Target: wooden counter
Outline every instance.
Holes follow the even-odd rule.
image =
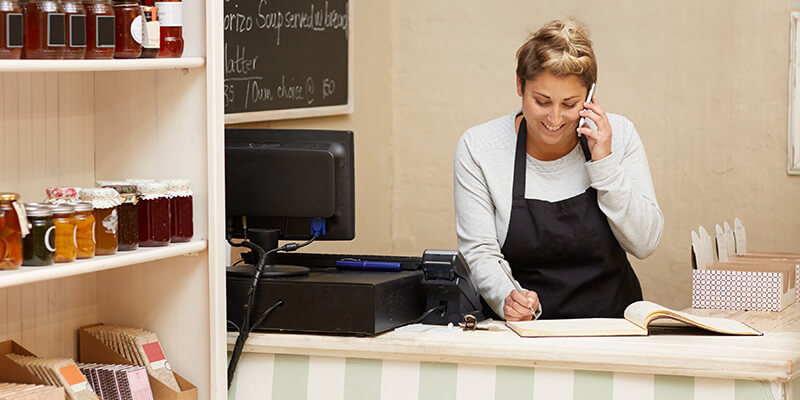
[[[342,365],[349,365],[346,360],[381,360],[385,370],[386,363],[426,365],[456,365],[456,375],[460,366],[471,365],[486,369],[509,367],[518,372],[573,371],[573,375],[598,372],[611,382],[616,382],[613,375],[648,377],[670,376],[705,378],[700,382],[729,382],[737,398],[759,398],[756,393],[765,392],[791,399],[792,393],[800,391],[800,384],[790,384],[800,380],[800,306],[796,303],[779,313],[765,312],[743,312],[716,310],[686,310],[697,315],[726,317],[738,320],[764,332],[765,336],[755,337],[713,335],[696,331],[653,335],[644,337],[529,338],[521,338],[496,321],[491,330],[464,332],[457,328],[410,326],[373,337],[364,338],[293,334],[252,334],[245,348],[245,354],[291,355],[324,360],[343,360]],[[229,345],[234,343],[236,334],[229,334]],[[419,385],[422,381],[423,367],[419,367]],[[757,385],[743,391],[749,381]],[[751,389],[753,396],[741,395]]]

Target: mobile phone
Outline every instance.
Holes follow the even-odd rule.
[[[590,102],[593,96],[593,93],[595,89],[596,83],[596,82],[592,84],[590,88],[585,102]],[[584,124],[586,119],[585,117],[581,117],[579,121],[578,128],[582,127]],[[582,135],[578,132],[576,132],[579,137]],[[583,110],[587,110],[584,107]]]

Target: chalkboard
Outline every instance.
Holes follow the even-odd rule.
[[[229,123],[349,113],[352,112],[352,42],[348,0],[224,0],[225,122]]]

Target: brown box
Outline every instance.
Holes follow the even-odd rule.
[[[35,355],[11,339],[0,343],[0,382],[22,383],[46,385],[50,385],[37,377],[24,368],[4,355],[11,353],[35,357]],[[70,400],[66,393],[64,399]]]
[[[97,339],[90,333],[85,330],[86,328],[103,324],[97,324],[83,327],[79,331],[79,358],[82,363],[95,363],[116,364],[133,365],[130,361]],[[177,373],[173,372],[181,391],[177,392],[148,374],[150,384],[155,400],[196,400],[198,397],[198,392],[196,386],[191,383]]]

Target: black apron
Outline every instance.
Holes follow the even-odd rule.
[[[612,233],[606,217],[599,208],[596,190],[590,186],[584,193],[561,201],[553,202],[525,198],[527,153],[527,124],[523,117],[518,131],[514,168],[512,207],[507,235],[501,251],[511,267],[514,276],[525,289],[536,291],[542,303],[543,318],[622,317],[625,308],[631,303],[642,299],[640,284],[623,250]],[[592,158],[584,135],[580,137],[580,144],[587,161]]]

